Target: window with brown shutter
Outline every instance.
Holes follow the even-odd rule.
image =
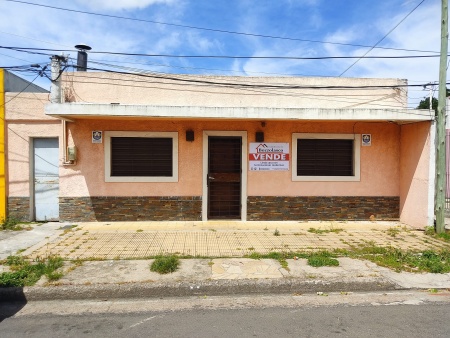
[[[353,155],[354,141],[346,139],[297,139],[297,176],[354,176],[354,162]]]
[[[173,165],[172,150],[173,138],[155,138],[133,137],[111,137],[111,177],[121,176],[136,177],[171,177],[173,174]]]
[[[105,182],[178,182],[178,132],[129,131],[105,131],[104,154],[104,172]]]
[[[361,180],[361,134],[306,133],[292,133],[292,181],[315,182],[357,182]]]

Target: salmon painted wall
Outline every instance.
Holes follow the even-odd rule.
[[[7,172],[8,188],[7,195],[13,197],[25,197],[30,196],[30,157],[33,138],[52,137],[61,137],[61,121],[52,117],[46,116],[44,112],[44,105],[49,102],[47,93],[22,93],[17,96],[17,93],[6,93],[6,115],[7,155]],[[62,159],[62,151],[60,148],[60,156]]]
[[[68,123],[69,135],[69,145],[76,145],[78,150],[78,160],[76,165],[61,167],[60,195],[64,197],[107,196],[202,196],[202,168],[202,134],[203,130],[232,131],[248,131],[248,142],[254,142],[255,131],[265,131],[265,142],[284,142],[291,143],[292,133],[337,133],[355,134],[368,133],[372,134],[372,147],[361,147],[361,182],[292,182],[291,171],[281,172],[247,172],[248,180],[248,196],[399,196],[400,192],[399,187],[400,127],[392,123],[332,122],[297,122],[267,121],[263,128],[260,121],[207,121],[191,120],[187,121],[157,120],[102,120],[86,119]],[[175,183],[105,183],[104,174],[104,144],[92,144],[91,135],[92,130],[111,131],[132,131],[179,132],[179,180]],[[195,131],[195,142],[185,142],[185,132],[188,128]]]
[[[430,136],[430,122],[422,122],[413,124],[403,125],[401,129],[400,185],[400,220],[405,223],[418,228],[422,228],[428,225],[432,225],[432,221],[428,217],[428,203],[435,203],[429,200],[429,187],[430,151],[432,148]]]

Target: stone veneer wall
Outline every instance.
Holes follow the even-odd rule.
[[[399,213],[400,197],[347,196],[343,197],[293,197],[263,196],[249,196],[247,206],[247,220],[252,221],[256,220],[269,221],[298,220],[369,220],[372,215],[378,220],[399,220]]]
[[[31,221],[30,198],[31,197],[8,197],[7,204],[7,216],[18,220],[27,222]]]
[[[129,197],[97,197],[60,197],[60,221],[82,222],[95,221],[197,221],[201,220],[201,196],[195,196],[148,197],[147,196]]]

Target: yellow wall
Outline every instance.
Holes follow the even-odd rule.
[[[4,80],[4,70],[0,68],[0,220],[4,220],[6,216],[6,199],[5,166],[5,103]]]

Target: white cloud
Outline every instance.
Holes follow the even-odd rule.
[[[165,4],[170,5],[176,3],[176,0],[75,0],[80,4],[89,8],[101,10],[101,9],[114,10],[121,10],[142,9],[155,4]]]

